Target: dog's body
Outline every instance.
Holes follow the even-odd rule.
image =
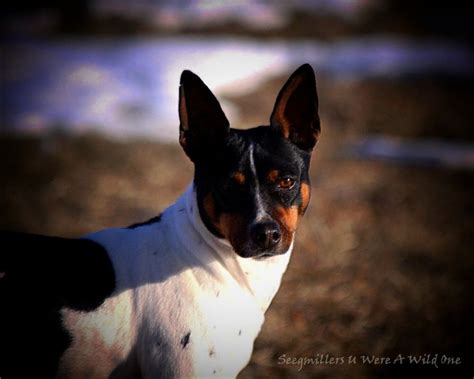
[[[319,133],[316,90],[312,69],[306,64],[294,73],[280,93],[271,118],[271,125],[242,131],[230,129],[217,101],[200,79],[190,72],[183,72],[180,95],[181,145],[196,167],[195,180],[182,196],[158,218],[126,228],[109,229],[88,235],[78,241],[23,235],[4,235],[2,244],[14,244],[27,255],[34,246],[50,248],[50,255],[44,261],[36,255],[28,256],[40,271],[23,270],[18,257],[3,259],[0,268],[4,275],[0,280],[0,289],[12,311],[2,318],[3,331],[24,317],[15,313],[15,308],[26,310],[27,306],[17,298],[16,286],[25,287],[24,280],[38,280],[38,293],[47,293],[48,301],[38,300],[39,317],[53,332],[41,337],[54,339],[53,353],[43,352],[46,365],[39,359],[33,361],[40,367],[30,371],[71,378],[235,377],[249,361],[254,343],[264,321],[264,314],[276,293],[290,257],[297,225],[310,200],[308,173],[310,154]],[[15,366],[22,343],[15,340],[15,331],[8,339],[7,369],[0,372],[6,377],[22,376],[29,369]],[[25,337],[34,330],[26,327]],[[34,341],[32,346],[41,346],[41,341]]]
[[[262,325],[265,312],[277,290],[289,259],[289,253],[258,261],[238,256],[229,244],[211,234],[200,220],[194,189],[190,187],[177,202],[165,211],[159,221],[131,229],[110,229],[87,236],[110,251],[117,278],[116,293],[95,311],[86,314],[68,309],[62,311],[66,328],[72,332],[73,342],[62,358],[61,367],[63,373],[76,372],[78,378],[83,378],[85,373],[97,373],[101,377],[107,377],[119,362],[127,361],[133,363],[122,368],[124,377],[135,377],[136,362],[149,377],[234,377],[248,363],[254,341]]]

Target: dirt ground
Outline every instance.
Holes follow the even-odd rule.
[[[323,133],[311,162],[312,198],[310,207],[298,232],[294,253],[280,291],[268,312],[263,331],[257,340],[250,365],[241,373],[240,378],[268,377],[371,378],[445,373],[454,378],[474,374],[467,352],[473,338],[472,313],[474,226],[474,172],[353,160],[344,155],[345,144],[360,135],[379,132],[407,137],[432,137],[473,142],[473,92],[466,84],[427,79],[392,82],[333,83],[324,77],[319,83]],[[0,141],[0,228],[66,236],[76,236],[101,228],[126,225],[155,216],[176,199],[192,178],[192,167],[178,145],[165,145],[152,142],[113,142],[97,136],[70,137],[57,135],[48,137],[23,137],[1,136]],[[247,125],[265,123],[283,78],[275,78],[252,94],[235,100]],[[392,363],[364,362],[362,356],[391,357]],[[410,356],[425,355],[427,364],[408,362]],[[300,362],[297,358],[320,358],[320,362]],[[393,362],[399,356],[406,359],[402,364]],[[461,365],[454,362],[459,356]]]

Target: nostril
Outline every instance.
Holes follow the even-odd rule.
[[[280,241],[281,237],[281,233],[279,231],[275,230],[274,230],[272,234],[271,233],[272,240],[274,243],[278,243]]]

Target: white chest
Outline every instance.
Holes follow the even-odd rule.
[[[145,361],[144,366],[151,372],[166,370],[175,377],[235,377],[248,362],[252,352],[254,341],[260,331],[264,318],[263,311],[249,293],[236,286],[220,286],[194,287],[193,279],[194,273],[186,272],[162,285],[151,285],[143,288],[139,298],[156,299],[155,307],[148,301],[143,308],[143,317],[145,321],[141,326],[141,334],[146,336],[143,346],[139,350]],[[160,302],[159,297],[168,299]],[[173,307],[167,307],[171,301]],[[174,294],[171,300],[169,294]]]
[[[137,367],[142,377],[185,377],[228,378],[235,377],[249,361],[255,340],[262,326],[265,312],[277,291],[291,252],[261,261],[241,258],[226,244],[213,240],[193,210],[195,205],[186,207],[182,198],[164,213],[159,223],[132,230],[122,229],[109,229],[89,236],[107,249],[112,260],[116,274],[117,286],[115,294],[94,312],[87,314],[65,314],[65,321],[74,332],[74,343],[66,354],[63,367],[79,372],[104,367],[96,377],[106,377],[116,369],[122,370],[121,375],[130,377]],[[103,346],[103,354],[97,354],[97,345]]]

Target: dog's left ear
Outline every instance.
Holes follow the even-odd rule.
[[[212,154],[214,148],[222,144],[229,133],[229,123],[217,99],[210,90],[199,77],[190,71],[186,70],[182,72],[180,81],[179,100],[180,134],[179,141],[188,156],[194,161],[203,154]]]
[[[308,64],[304,64],[293,73],[281,90],[278,96],[270,119],[271,127],[277,128],[284,137],[303,150],[307,151],[311,151],[314,147],[317,141],[321,130],[318,112],[318,100],[315,77],[312,67]]]

